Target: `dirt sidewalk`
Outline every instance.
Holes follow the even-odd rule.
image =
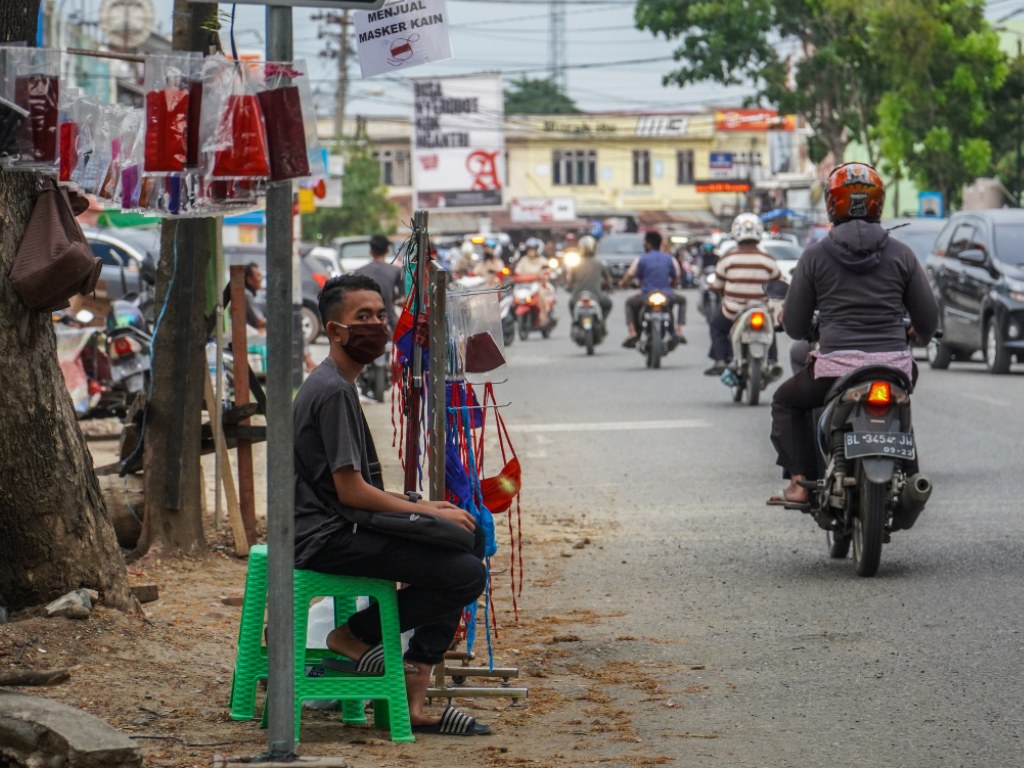
[[[673,764],[678,751],[671,743],[646,744],[637,728],[645,708],[681,707],[681,699],[700,690],[665,691],[665,670],[635,653],[661,640],[617,633],[615,617],[579,607],[562,578],[562,564],[614,539],[616,530],[588,528],[584,513],[540,509],[529,489],[523,495],[525,582],[519,605],[519,622],[514,622],[508,571],[508,529],[505,515],[497,518],[501,551],[493,562],[498,631],[493,640],[495,665],[519,667],[518,684],[529,688],[529,697],[516,706],[506,699],[456,700],[456,704],[493,727],[493,736],[464,739],[422,736],[413,744],[394,744],[370,726],[342,726],[338,712],[303,711],[301,755],[343,755],[354,766],[447,766],[643,766]],[[199,558],[147,558],[129,567],[132,584],[158,584],[161,599],[145,606],[145,620],[100,608],[86,621],[32,618],[0,627],[0,666],[42,669],[71,667],[71,680],[57,687],[27,691],[73,705],[100,717],[140,742],[147,766],[185,767],[213,765],[215,757],[253,757],[266,750],[266,734],[255,721],[231,721],[226,710],[246,563],[232,555],[228,530],[216,531],[208,519],[209,553]],[[389,409],[367,408],[375,433],[390,435]],[[109,461],[117,441],[90,441],[98,465]],[[481,628],[476,650],[486,663],[487,649]]]

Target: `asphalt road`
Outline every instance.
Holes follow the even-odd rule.
[[[567,522],[600,531],[598,545],[566,561],[560,590],[549,590],[565,610],[587,608],[606,616],[598,627],[588,627],[583,649],[599,665],[604,657],[641,658],[660,667],[666,689],[679,692],[678,705],[638,704],[634,723],[643,741],[685,766],[1024,766],[1024,563],[1020,480],[1024,463],[1020,401],[1024,388],[1024,365],[1008,376],[990,377],[978,363],[933,373],[925,366],[913,401],[923,469],[935,483],[933,499],[913,530],[894,534],[875,579],[856,578],[851,562],[828,559],[824,534],[808,516],[763,505],[782,484],[768,437],[769,405],[734,404],[722,383],[700,374],[707,365],[707,328],[690,303],[689,342],[664,359],[662,370],[647,370],[637,351],[621,349],[623,298],[619,292],[612,318],[612,335],[591,359],[570,341],[566,308],[551,339],[516,340],[508,352],[510,381],[498,387],[524,463],[524,508],[568,509]]]

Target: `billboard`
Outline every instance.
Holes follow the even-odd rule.
[[[575,198],[531,198],[512,198],[509,203],[510,220],[519,223],[542,223],[556,221],[572,221],[576,219]]]
[[[429,209],[474,209],[502,207],[505,170],[503,93],[500,74],[463,77],[413,79],[413,161],[414,207]]]
[[[715,130],[720,131],[741,131],[756,132],[774,130],[792,131],[797,129],[797,115],[779,115],[776,110],[770,109],[750,108],[746,109],[718,110],[715,113]]]

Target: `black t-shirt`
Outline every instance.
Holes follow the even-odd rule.
[[[334,363],[328,357],[313,371],[301,386],[295,398],[293,412],[295,473],[295,556],[297,567],[330,538],[348,524],[339,513],[340,505],[332,474],[337,469],[358,468],[366,482],[372,482],[367,447],[370,439],[365,430],[365,423],[355,386],[344,379]]]

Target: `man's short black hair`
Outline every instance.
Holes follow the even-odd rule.
[[[369,245],[372,254],[376,256],[386,255],[390,249],[390,244],[388,240],[384,235],[376,234],[371,237]]]
[[[653,249],[657,250],[661,247],[663,240],[661,235],[656,231],[647,231],[644,237],[645,242]]]
[[[345,274],[328,279],[323,286],[318,296],[318,304],[321,321],[326,326],[328,316],[335,307],[342,304],[345,296],[351,292],[363,290],[375,291],[383,297],[382,291],[378,283],[368,276],[360,274]]]
[[[250,262],[244,266],[244,276],[245,280],[247,280],[254,275],[255,270],[260,269],[260,265],[256,262]]]

